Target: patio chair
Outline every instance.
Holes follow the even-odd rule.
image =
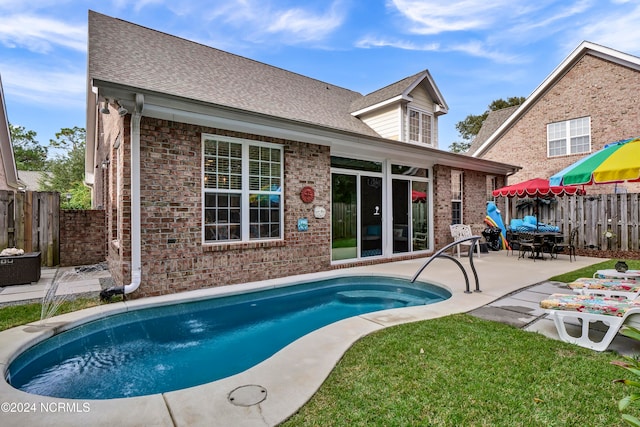
[[[413,250],[423,250],[427,249],[427,244],[428,234],[426,233],[416,232],[414,237],[413,240]]]
[[[450,227],[451,236],[453,237],[454,242],[462,239],[472,237],[473,235],[470,225],[460,224],[451,224]],[[460,246],[464,245],[468,247],[470,252],[472,250],[477,250],[478,257],[480,257],[480,247],[477,240],[474,242],[470,241],[466,241],[459,243],[461,244],[456,245],[458,258],[460,258]],[[471,245],[474,245],[474,248],[471,248]]]
[[[525,257],[528,252],[532,253],[531,254],[531,258],[535,260],[537,255],[542,252],[542,247],[541,242],[537,241],[533,233],[523,232],[518,233],[518,240],[519,254],[518,259]]]
[[[589,295],[600,295],[608,297],[613,297],[630,299],[634,299],[640,296],[640,284],[636,280],[630,279],[579,278],[572,282],[568,283],[568,287],[578,294]]]
[[[540,307],[545,309],[550,318],[554,321],[559,337],[563,341],[574,344],[597,351],[602,351],[606,350],[624,323],[631,315],[640,313],[640,299],[622,299],[614,297],[606,297],[594,295],[576,295],[554,294],[540,302]],[[590,325],[596,322],[601,322],[608,328],[601,341],[593,341],[590,336]],[[567,330],[567,322],[580,325],[580,334],[576,336],[570,335]]]
[[[572,255],[574,260],[576,259],[576,249],[578,234],[578,230],[579,229],[575,228],[570,231],[569,237],[566,241],[554,243],[551,249],[551,257],[557,259],[558,253],[567,251],[569,255],[570,263]]]

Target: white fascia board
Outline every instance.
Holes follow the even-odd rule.
[[[18,189],[20,186],[15,159],[10,134],[8,118],[6,112],[6,107],[1,78],[0,79],[0,150],[3,163],[3,167],[5,171],[6,184],[10,187]]]
[[[327,132],[323,132],[313,133],[295,129],[295,125],[287,128],[266,123],[261,123],[257,120],[247,121],[247,117],[243,118],[224,117],[220,115],[215,115],[183,110],[177,110],[174,108],[157,105],[150,103],[145,103],[144,116],[160,119],[230,130],[278,138],[298,141],[328,146],[332,143],[335,137],[331,137]]]
[[[402,94],[384,101],[362,109],[351,113],[352,116],[357,117],[363,114],[369,113],[370,112],[379,109],[396,102],[405,101],[409,102],[414,99],[408,95]]]
[[[96,162],[95,160],[98,136],[97,131],[98,127],[97,122],[97,106],[98,100],[97,89],[92,87],[90,82],[88,82],[86,108],[86,124],[85,159],[85,184],[92,187],[95,182],[95,175],[94,170]]]

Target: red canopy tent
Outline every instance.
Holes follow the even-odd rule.
[[[500,197],[515,198],[513,197],[527,198],[527,197],[536,199],[550,197],[569,195],[582,195],[586,194],[583,188],[571,185],[567,186],[551,186],[548,179],[539,178],[535,178],[530,180],[507,186],[495,190],[491,193],[495,197]],[[534,207],[534,213],[537,218],[538,212],[537,203]],[[507,209],[507,221],[509,220],[508,215],[509,209]]]
[[[494,197],[529,197],[533,198],[538,197],[572,195],[576,194],[581,195],[585,194],[585,192],[582,188],[575,186],[550,186],[548,179],[539,178],[535,178],[530,180],[496,189],[492,193]]]

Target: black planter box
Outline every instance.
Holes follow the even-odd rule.
[[[0,286],[4,286],[26,284],[39,281],[41,274],[41,252],[35,252],[33,253],[26,253],[22,255],[12,256],[0,256]]]

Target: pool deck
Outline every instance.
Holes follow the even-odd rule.
[[[482,254],[473,260],[479,276],[481,292],[466,293],[463,274],[455,263],[446,259],[437,259],[424,270],[419,279],[446,287],[452,292],[452,298],[436,304],[388,310],[345,319],[306,335],[258,365],[237,375],[204,385],[155,395],[121,399],[84,401],[37,396],[18,391],[0,379],[0,423],[4,426],[101,426],[128,425],[165,426],[275,426],[290,417],[313,396],[341,357],[353,343],[362,337],[389,326],[465,312],[484,318],[503,322],[557,339],[555,328],[539,308],[538,302],[553,292],[566,291],[560,284],[546,281],[550,277],[603,261],[597,258],[580,257],[573,262],[562,256],[557,260],[535,261],[511,256],[501,251]],[[113,303],[51,318],[43,324],[37,322],[0,332],[0,366],[3,372],[16,354],[43,338],[61,330],[65,330],[85,320],[141,307],[207,297],[330,277],[357,274],[387,275],[410,278],[427,259],[404,261],[297,276],[290,278],[193,291],[180,294]],[[0,305],[41,298],[48,280],[65,277],[51,268],[37,284],[0,288]],[[88,293],[99,291],[99,280],[109,273],[103,271],[84,275],[80,281],[68,275],[67,292]],[[610,348],[623,352],[636,350],[637,344],[619,336]],[[468,273],[472,291],[475,285],[467,257],[460,260]]]

